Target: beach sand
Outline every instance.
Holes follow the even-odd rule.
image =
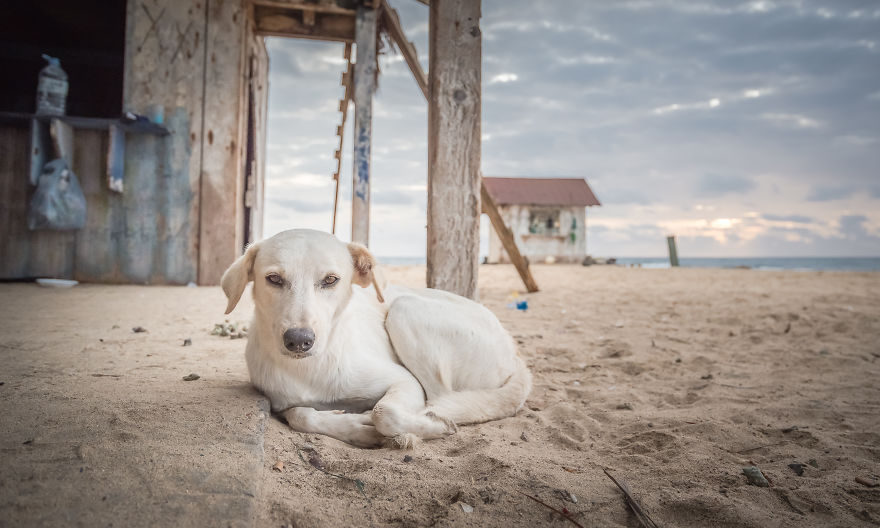
[[[880,472],[880,274],[700,269],[649,270],[606,266],[533,266],[541,292],[526,295],[512,266],[481,266],[480,297],[514,336],[534,375],[534,388],[525,408],[513,418],[461,428],[452,437],[422,443],[413,451],[357,449],[321,435],[296,433],[270,415],[248,384],[243,341],[209,335],[214,323],[222,321],[225,299],[219,289],[80,285],[70,290],[50,290],[31,285],[2,285],[0,409],[3,413],[0,524],[23,525],[46,519],[93,526],[117,519],[117,524],[146,525],[161,497],[183,497],[171,512],[192,525],[236,512],[260,526],[575,526],[550,507],[584,526],[640,526],[603,468],[627,483],[633,495],[660,526],[876,526],[880,521],[880,487],[868,487]],[[387,268],[391,281],[416,286],[424,283],[424,267]],[[125,497],[111,495],[113,490],[149,490],[136,517]],[[754,465],[769,479],[770,487],[750,486],[741,468]],[[229,319],[248,320],[252,307],[248,294]],[[513,292],[528,300],[527,312],[508,308]],[[201,374],[201,381],[180,381],[189,371]],[[73,455],[65,442],[79,435]],[[59,467],[70,468],[71,476],[59,477]],[[803,463],[802,476],[788,466]],[[192,338],[192,347],[181,347],[182,338]],[[223,496],[239,501],[232,510]],[[149,332],[131,332],[139,324]]]

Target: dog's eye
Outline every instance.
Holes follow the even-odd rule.
[[[266,276],[266,281],[274,285],[281,285],[283,281],[282,277],[277,274],[273,273]]]
[[[338,282],[339,278],[337,276],[331,275],[327,275],[321,282],[322,286],[325,287],[329,287],[333,285]]]

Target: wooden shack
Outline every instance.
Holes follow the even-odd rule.
[[[344,43],[342,115],[336,159],[341,160],[342,135],[349,102],[354,105],[352,239],[368,245],[369,230],[372,98],[377,84],[376,43],[383,32],[403,54],[428,105],[427,285],[471,297],[476,295],[480,211],[489,210],[495,228],[507,233],[480,183],[481,64],[480,0],[419,0],[429,6],[430,69],[424,72],[413,44],[406,39],[397,15],[386,0],[20,0],[7,3],[0,27],[0,173],[0,280],[52,277],[94,282],[217,285],[223,272],[248,243],[262,237],[268,59],[263,36],[310,38]],[[25,220],[34,180],[46,160],[63,157],[79,178],[88,202],[86,227],[72,231],[28,231]],[[70,77],[67,116],[52,119],[34,116],[36,86],[42,52],[59,58]],[[119,121],[123,111],[149,117],[146,128]],[[523,260],[514,260],[530,291],[537,289]]]
[[[581,262],[587,254],[587,226],[586,207],[601,205],[586,181],[581,178],[514,178],[484,177],[484,185],[495,202],[504,221],[510,228],[520,253],[531,262],[543,262],[549,259],[555,262]],[[488,263],[507,263],[511,261],[497,233],[490,232]]]
[[[0,27],[0,66],[5,73],[0,98],[0,196],[4,216],[0,226],[0,278],[55,277],[97,282],[127,283],[214,284],[247,242],[261,237],[268,58],[262,37],[257,34],[251,5],[240,0],[87,0],[80,2],[33,0],[7,3]],[[87,222],[83,229],[72,231],[29,231],[24,218],[33,188],[29,175],[45,160],[64,156],[77,176],[87,199]],[[41,52],[58,57],[70,80],[66,117],[53,120],[33,117],[38,72],[43,65]],[[149,117],[159,127],[147,132],[119,122],[124,110]]]

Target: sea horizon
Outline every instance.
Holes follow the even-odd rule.
[[[880,271],[880,257],[679,257],[680,267],[709,268],[729,269],[734,268],[744,268],[760,270],[821,271]],[[670,268],[668,257],[615,257],[615,264],[624,267],[637,266],[650,269]],[[405,265],[426,265],[426,258],[417,256],[379,256],[378,260],[384,265],[392,266]]]

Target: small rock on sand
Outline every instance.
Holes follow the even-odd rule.
[[[525,442],[527,442],[529,441],[527,436],[524,431],[523,431],[520,436],[520,439]],[[2,384],[1,382],[0,384]]]
[[[860,476],[855,478],[855,481],[860,484],[867,487],[872,488],[880,486],[880,482],[876,479],[863,477]]]
[[[405,455],[403,459],[404,462],[407,463],[411,462],[413,459],[413,457],[409,455]]]
[[[760,487],[769,487],[769,483],[763,474],[760,469],[755,466],[748,466],[743,468],[742,467],[742,472],[747,476],[748,483]]]
[[[471,513],[475,510],[474,509],[473,507],[463,502],[460,502],[459,504],[463,512],[467,513]]]
[[[141,326],[137,326],[132,328],[133,333],[144,333],[148,331],[143,327]]]
[[[619,410],[633,410],[634,408],[632,404],[628,402],[625,402],[620,404],[615,407]]]
[[[273,470],[280,472],[283,470],[284,466],[284,462],[280,460],[279,459],[272,467]]]
[[[804,464],[798,463],[790,463],[792,464],[788,464],[788,467],[792,469],[798,476],[802,476],[804,472]]]
[[[192,345],[192,341],[190,338],[186,338],[183,343],[182,346],[190,346]]]
[[[190,374],[181,378],[185,381],[194,381],[200,379],[200,375],[193,373]]]

